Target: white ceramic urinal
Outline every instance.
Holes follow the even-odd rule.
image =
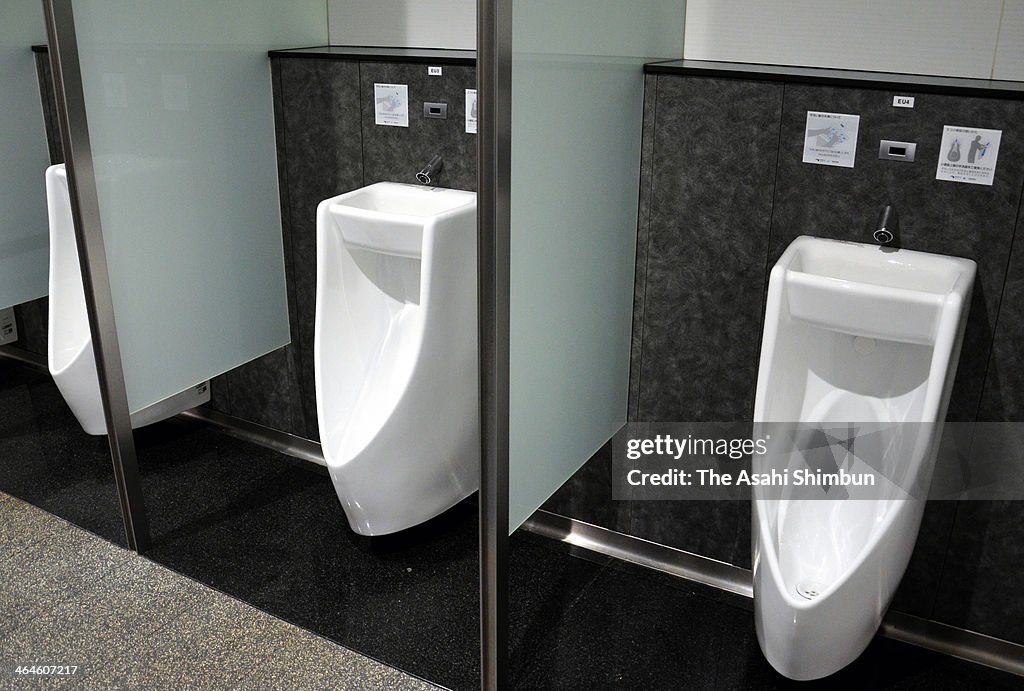
[[[93,435],[102,435],[107,433],[86,307],[84,290],[72,217],[65,166],[61,164],[47,168],[46,177],[50,246],[48,341],[48,364],[50,372],[62,395],[86,433]],[[204,382],[132,414],[131,421],[133,428],[153,423],[209,401],[209,382]]]
[[[317,408],[322,447],[337,492],[353,530],[363,535],[381,535],[405,529],[438,515],[475,491],[479,484],[479,455],[476,254],[476,193],[392,183],[379,183],[321,202],[317,214],[317,284],[314,355]]]
[[[753,539],[755,617],[758,640],[768,661],[783,675],[800,680],[820,678],[837,671],[858,657],[873,637],[907,565],[916,540],[960,350],[976,268],[972,260],[801,236],[790,245],[771,272],[755,405],[757,423],[809,423],[874,430],[871,441],[845,457],[851,473],[874,467],[893,483],[849,491],[849,499],[806,499],[799,490],[754,488]],[[755,469],[763,472],[780,458],[754,456]],[[800,455],[788,459],[790,473],[798,470]]]

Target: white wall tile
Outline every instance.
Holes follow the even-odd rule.
[[[331,44],[338,45],[470,49],[476,49],[476,0],[328,0],[328,24]]]
[[[694,59],[838,68],[918,74],[990,78],[1003,0],[868,0],[860,2],[833,0],[788,0],[784,2],[753,2],[749,0],[688,0],[684,48],[685,57]],[[1012,57],[1021,65],[1020,50]],[[1022,30],[1017,19],[1016,36]],[[1020,0],[1006,3],[1020,5]]]
[[[1000,29],[997,53],[993,73],[993,79],[1024,81],[1024,0],[1006,0]]]

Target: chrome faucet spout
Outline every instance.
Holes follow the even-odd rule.
[[[873,239],[885,248],[900,249],[900,234],[898,214],[894,206],[891,203],[886,205],[880,213],[873,234]]]
[[[425,185],[429,185],[432,181],[442,170],[444,165],[441,155],[437,154],[431,158],[429,162],[425,165],[423,169],[416,174],[417,181]]]

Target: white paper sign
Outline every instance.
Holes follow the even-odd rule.
[[[465,92],[465,129],[466,133],[477,134],[477,91],[474,89],[467,89]]]
[[[14,342],[18,339],[18,335],[14,312],[13,308],[6,308],[0,311],[0,345],[3,345]]]
[[[379,125],[405,127],[409,127],[408,92],[408,86],[403,84],[384,84],[374,83],[375,111],[375,124]]]
[[[997,130],[945,125],[943,133],[935,179],[970,184],[989,185],[993,184],[1002,130]]]
[[[859,115],[844,114],[808,111],[806,123],[803,156],[803,163],[854,168],[854,166],[859,125]]]

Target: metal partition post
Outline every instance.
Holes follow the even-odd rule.
[[[507,681],[508,607],[509,401],[510,235],[512,0],[477,0],[477,69],[479,118],[478,151],[478,232],[480,387],[482,436],[480,518],[481,677],[481,687],[486,691],[502,689]]]
[[[72,0],[43,0],[58,115],[64,150],[71,207],[84,286],[85,299],[118,495],[128,548],[137,551],[146,550],[151,542],[143,498],[114,314],[92,155],[72,4]]]

